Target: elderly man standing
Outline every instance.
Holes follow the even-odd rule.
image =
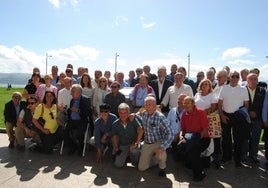
[[[139,122],[135,119],[132,121],[129,120],[130,108],[126,103],[121,103],[118,108],[119,116],[119,118],[113,123],[112,130],[112,141],[114,150],[115,160],[115,166],[120,168],[124,166],[126,162],[127,157],[131,157],[130,158],[133,164],[137,164],[139,159],[140,154],[140,150],[139,146],[143,135],[143,129]]]
[[[154,90],[157,103],[157,105],[160,105],[166,93],[168,88],[173,85],[173,82],[167,79],[166,78],[166,68],[165,66],[161,66],[159,67],[158,68],[158,79],[152,80],[151,84],[150,84],[151,86]],[[162,109],[162,112],[168,112],[169,110],[167,106],[166,108]]]
[[[222,147],[223,151],[222,162],[223,164],[232,160],[232,136],[234,143],[234,158],[236,167],[242,167],[241,159],[241,155],[242,145],[245,139],[246,135],[245,130],[244,123],[239,120],[235,114],[241,106],[248,108],[249,104],[249,96],[247,91],[245,87],[243,87],[238,84],[239,80],[239,73],[236,71],[232,71],[230,74],[230,85],[224,85],[219,94],[218,108],[221,119],[222,125],[221,123],[222,129]]]
[[[142,123],[144,130],[144,144],[142,147],[138,168],[140,171],[144,171],[150,167],[154,165],[159,165],[159,176],[166,176],[165,170],[167,157],[166,150],[170,145],[173,139],[173,133],[171,127],[168,123],[166,117],[160,112],[156,111],[157,106],[155,97],[149,96],[145,98],[145,107],[146,111],[142,113]]]
[[[250,133],[251,131],[251,136],[249,140],[249,144],[247,141],[245,147],[246,149],[248,149],[243,151],[246,152],[249,148],[249,156],[251,161],[255,163],[259,163],[259,161],[257,157],[258,155],[258,149],[261,132],[261,130],[263,126],[262,116],[262,112],[263,104],[265,96],[265,90],[263,87],[257,86],[258,82],[258,78],[257,74],[253,73],[249,73],[247,77],[247,85],[246,87],[248,92],[249,98],[249,109],[248,109],[251,121],[251,126]],[[242,154],[244,154],[243,158],[247,156],[247,152]]]
[[[190,86],[183,83],[184,79],[184,74],[180,72],[177,72],[174,77],[175,81],[174,85],[169,87],[161,103],[161,109],[165,107],[169,104],[169,109],[171,109],[175,107],[177,107],[177,97],[182,93],[187,95],[193,97],[193,92],[191,87]]]
[[[132,102],[132,107],[133,107],[135,112],[137,112],[144,104],[144,100],[147,95],[151,93],[154,95],[155,95],[155,93],[153,89],[149,84],[148,86],[148,82],[149,80],[148,75],[144,74],[142,74],[141,76],[140,74],[139,84],[136,84],[134,88],[131,92],[129,96],[129,98]]]
[[[25,101],[21,101],[22,97],[22,94],[19,92],[14,92],[12,95],[12,100],[11,100],[5,104],[4,115],[4,120],[6,127],[6,131],[10,142],[8,146],[11,149],[15,148],[14,147],[15,137],[13,128],[16,127],[16,123],[19,116],[19,114],[21,110],[26,108],[27,107],[27,103]]]

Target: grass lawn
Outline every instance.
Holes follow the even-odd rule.
[[[5,103],[11,100],[12,93],[16,91],[23,92],[23,88],[13,88],[9,89],[5,88],[0,88],[0,128],[4,128],[5,127],[4,122],[4,117],[3,112],[4,114],[4,109]]]

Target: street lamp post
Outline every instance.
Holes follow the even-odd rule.
[[[187,57],[188,57],[188,79],[190,76],[190,52]]]
[[[119,57],[119,55],[116,51],[115,58],[115,74],[117,71],[117,57]]]
[[[46,53],[46,75],[47,73],[48,61],[48,57],[52,57],[52,55],[48,55],[48,53]]]

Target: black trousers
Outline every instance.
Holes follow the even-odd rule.
[[[78,149],[80,153],[82,150],[84,142],[84,135],[87,127],[87,123],[81,120],[69,120],[66,127],[64,131],[64,140],[67,146],[68,147],[73,150],[74,149]]]
[[[232,160],[232,154],[234,157],[234,161],[237,162],[241,162],[241,159],[242,145],[247,136],[246,137],[248,130],[246,130],[246,126],[243,121],[236,116],[235,113],[230,114],[226,113],[223,113],[229,118],[227,124],[222,123],[222,148],[223,154],[222,159],[223,161],[227,161]],[[233,144],[232,142],[233,139]]]

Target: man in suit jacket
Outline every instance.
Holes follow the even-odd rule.
[[[158,78],[154,80],[150,83],[151,87],[153,88],[155,93],[157,105],[160,105],[166,93],[168,88],[173,85],[173,82],[167,79],[166,80],[167,71],[166,73],[166,68],[165,66],[162,66],[158,67]],[[169,110],[168,106],[162,109],[162,112],[168,112]]]
[[[77,149],[80,156],[82,153],[83,146],[84,140],[84,136],[87,126],[89,122],[91,131],[90,129],[91,135],[93,132],[93,126],[92,111],[90,103],[90,98],[85,97],[87,96],[82,96],[82,87],[78,84],[74,84],[72,87],[71,92],[72,98],[68,112],[69,120],[67,124],[65,134],[65,138],[66,142],[70,149],[69,153],[67,154],[73,154]]]
[[[15,148],[14,147],[14,145],[15,137],[13,128],[17,125],[16,124],[19,114],[21,110],[26,108],[27,107],[27,103],[25,101],[21,101],[22,98],[22,94],[19,92],[14,92],[12,95],[12,100],[11,100],[5,104],[4,115],[4,121],[6,126],[6,130],[10,143],[8,147],[11,149]]]
[[[249,143],[247,141],[244,146],[243,157],[247,157],[247,153],[249,149],[249,156],[251,161],[255,163],[259,163],[259,161],[257,157],[259,143],[261,132],[262,126],[263,128],[262,114],[263,104],[265,96],[265,89],[259,86],[257,86],[258,82],[258,75],[254,73],[250,73],[247,77],[247,89],[249,96],[249,107],[248,109],[251,121],[251,127],[250,132],[251,138],[250,136]]]

